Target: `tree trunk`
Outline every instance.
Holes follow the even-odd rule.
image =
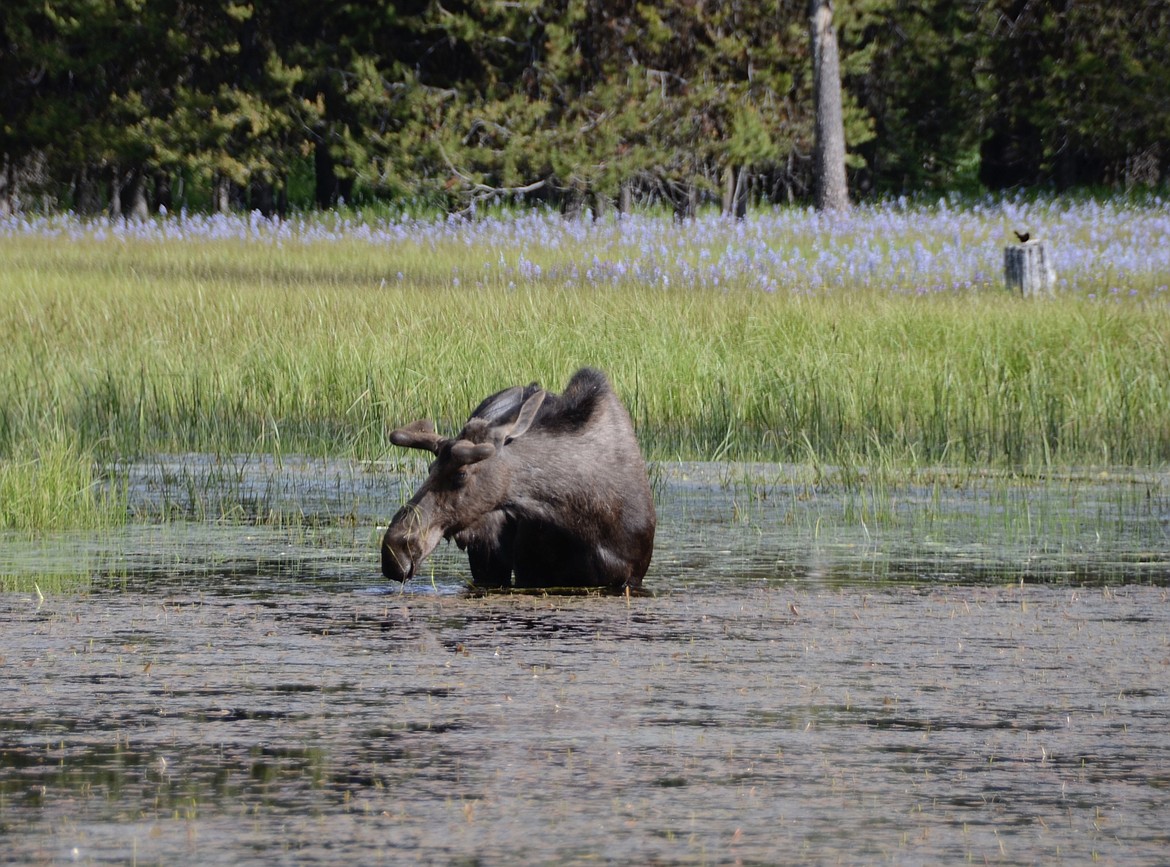
[[[276,209],[276,197],[273,183],[262,177],[257,177],[250,182],[248,192],[250,210],[258,211],[266,218],[272,217]]]
[[[595,221],[603,219],[612,206],[612,201],[610,197],[600,190],[594,190],[591,195],[593,211],[593,218]]]
[[[837,39],[832,20],[833,12],[832,0],[809,0],[809,12],[812,55],[815,109],[815,142],[814,147],[815,205],[818,210],[846,210],[850,207],[845,170],[845,145]]]
[[[584,188],[570,187],[561,194],[561,213],[568,221],[577,221],[583,218],[587,205],[587,195]]]
[[[108,210],[110,218],[116,220],[122,218],[122,191],[126,181],[119,168],[113,168],[110,184],[110,192],[108,204]]]
[[[13,172],[9,156],[7,153],[0,155],[0,217],[10,216],[15,210],[13,203],[14,193]]]
[[[621,215],[628,215],[632,213],[633,207],[633,186],[632,182],[628,180],[621,181],[618,199],[618,210]]]
[[[735,180],[735,171],[733,167],[729,165],[724,167],[723,176],[723,190],[721,210],[723,216],[730,216],[734,206]]]
[[[218,213],[225,214],[230,212],[231,204],[231,181],[224,175],[216,175],[213,182],[213,210]]]
[[[684,222],[695,218],[698,208],[698,189],[695,183],[689,182],[681,185],[674,192],[674,216],[677,221]]]
[[[318,141],[314,148],[314,186],[315,202],[318,209],[323,210],[331,209],[343,204],[351,198],[354,182],[350,172],[346,170],[349,163],[344,163],[340,166],[342,173],[338,171],[339,166],[325,141]]]
[[[737,169],[729,165],[724,168],[723,181],[722,214],[726,217],[733,217],[737,220],[745,219],[747,208],[747,170],[741,167]]]
[[[172,176],[166,171],[157,171],[154,177],[154,204],[155,210],[165,214],[173,209]]]
[[[90,167],[83,165],[75,178],[73,194],[73,206],[76,213],[82,216],[92,216],[97,214],[101,211],[100,193],[91,174]]]
[[[149,208],[146,193],[146,178],[144,172],[140,169],[133,169],[130,174],[128,181],[122,190],[123,204],[122,211],[128,220],[145,221],[149,216]]]
[[[337,179],[334,172],[334,163],[327,144],[320,140],[314,147],[314,195],[316,207],[320,210],[326,210],[333,207],[337,204],[339,193]]]

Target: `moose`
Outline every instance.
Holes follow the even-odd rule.
[[[392,432],[390,439],[397,446],[428,451],[436,456],[422,485],[390,523],[381,546],[381,569],[385,577],[405,583],[442,539],[453,539],[468,555],[474,586],[485,588],[593,588],[638,591],[651,560],[656,518],[646,467],[636,441],[630,417],[602,371],[582,367],[558,396],[535,383],[506,389],[483,399],[455,438],[440,437],[431,421],[420,420]]]

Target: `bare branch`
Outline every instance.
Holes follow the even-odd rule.
[[[480,197],[498,195],[510,195],[525,194],[542,188],[547,185],[547,180],[542,179],[525,185],[509,187],[500,187],[483,184],[459,169],[449,157],[441,141],[436,141],[439,152],[451,172],[468,186],[471,192]]]

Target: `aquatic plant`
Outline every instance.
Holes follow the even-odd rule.
[[[11,455],[0,459],[0,529],[27,532],[65,528],[95,528],[120,524],[126,517],[125,491],[116,484],[105,484],[97,475],[93,458],[73,439],[56,431],[42,437],[19,444]]]

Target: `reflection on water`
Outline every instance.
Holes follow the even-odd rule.
[[[12,862],[269,863],[274,862],[684,862],[1054,860],[1161,863],[1170,840],[1170,605],[1165,482],[938,487],[832,493],[779,468],[672,467],[659,473],[660,532],[648,598],[470,596],[462,592],[467,566],[454,548],[440,548],[432,574],[387,589],[377,574],[376,525],[398,507],[399,485],[333,467],[319,486],[286,465],[254,500],[254,517],[288,510],[299,489],[314,505],[309,521],[135,523],[114,538],[4,539],[0,573],[85,574],[81,589],[0,594],[0,848]]]

